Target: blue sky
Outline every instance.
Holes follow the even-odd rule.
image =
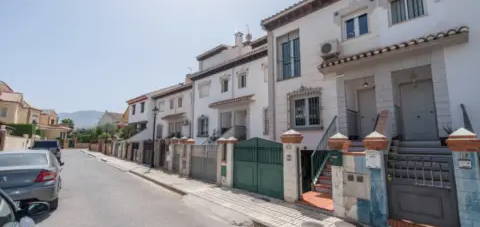
[[[60,112],[69,112],[81,110],[106,110],[122,112],[126,106],[125,100],[150,91],[181,82],[186,74],[190,72],[189,67],[197,70],[195,56],[221,43],[232,44],[235,30],[246,31],[247,24],[255,38],[266,33],[259,26],[261,20],[298,1],[296,0],[184,0],[180,1],[164,0],[1,0],[0,5],[0,79],[8,83],[14,90],[24,93],[28,101],[34,106],[40,108],[52,108]]]

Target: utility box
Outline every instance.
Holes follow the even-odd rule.
[[[330,160],[329,160],[331,165],[334,166],[343,166],[343,153],[340,151],[335,150],[333,151],[329,151],[330,155]]]
[[[345,172],[344,175],[344,187],[343,185],[344,191],[344,196],[353,197],[363,199],[370,200],[370,189],[369,184],[370,180],[368,175],[364,174],[348,172]]]

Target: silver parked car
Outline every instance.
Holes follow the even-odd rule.
[[[29,203],[41,201],[49,203],[52,210],[55,210],[58,206],[58,195],[61,188],[61,177],[60,175],[61,167],[56,157],[49,150],[25,150],[27,151],[9,152],[0,152],[0,188],[4,190],[13,200],[18,201],[21,208],[27,207]]]

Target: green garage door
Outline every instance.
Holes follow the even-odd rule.
[[[234,150],[234,187],[245,190],[281,199],[283,199],[283,148],[282,144],[258,138],[254,138],[235,144]]]

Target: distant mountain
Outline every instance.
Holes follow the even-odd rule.
[[[96,126],[99,120],[105,112],[95,111],[76,111],[78,112],[68,113],[60,113],[58,114],[60,122],[62,119],[69,118],[73,120],[75,125],[75,128],[91,128]]]

